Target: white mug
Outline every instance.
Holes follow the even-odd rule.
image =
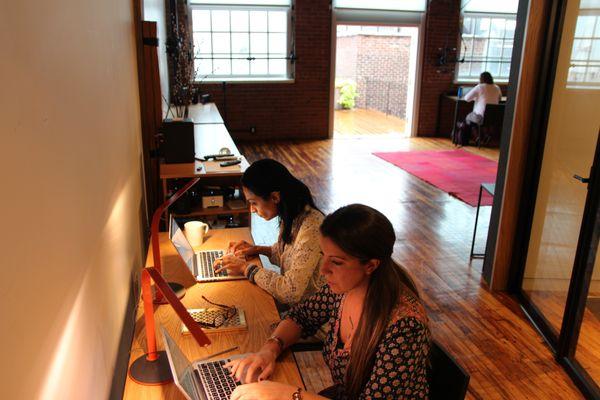
[[[184,228],[185,234],[191,246],[194,247],[200,246],[204,240],[204,236],[209,232],[209,227],[207,224],[200,221],[189,221],[184,224]]]

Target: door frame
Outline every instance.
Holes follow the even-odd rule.
[[[416,137],[416,131],[418,126],[420,93],[421,89],[421,73],[422,69],[424,41],[423,36],[423,28],[427,12],[394,11],[362,10],[352,10],[344,9],[341,16],[332,5],[331,20],[331,45],[330,78],[329,117],[328,138],[332,140],[334,132],[335,88],[336,58],[337,46],[337,25],[384,26],[417,27],[417,41],[418,39],[414,78],[412,108],[412,117],[409,137]],[[408,22],[401,18],[402,14],[413,18],[418,15],[420,19],[418,23]],[[348,15],[352,15],[352,18],[347,18]]]
[[[567,0],[552,1],[549,21],[545,39],[540,80],[543,84],[539,86],[536,98],[543,99],[537,103],[533,114],[529,144],[530,153],[526,165],[520,204],[519,217],[520,222],[516,232],[509,289],[516,294],[524,311],[548,344],[556,359],[564,368],[584,395],[591,398],[600,398],[600,389],[574,357],[591,279],[600,232],[600,149],[600,141],[597,145],[596,154],[591,172],[581,228],[567,298],[561,331],[557,332],[533,303],[527,297],[520,287],[523,281],[541,171],[557,64],[567,3]]]

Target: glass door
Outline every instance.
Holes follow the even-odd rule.
[[[542,142],[534,145],[533,152],[542,156],[533,171],[540,176],[532,178],[534,194],[533,205],[524,204],[524,208],[531,207],[526,218],[530,223],[528,242],[522,244],[526,250],[522,266],[519,292],[525,308],[555,351],[557,360],[562,363],[584,393],[590,397],[600,398],[600,263],[597,255],[600,232],[600,139],[600,0],[564,0],[558,2],[556,18],[557,35],[551,38],[552,52],[548,60],[548,105],[541,117]]]
[[[557,340],[563,320],[587,194],[587,186],[575,179],[574,175],[587,176],[593,161],[600,120],[598,109],[600,101],[600,65],[591,68],[591,60],[597,58],[600,62],[600,24],[590,20],[589,9],[580,7],[589,5],[590,1],[567,1],[556,68],[541,168],[524,273],[521,286],[522,293],[537,310],[548,326],[553,339]]]

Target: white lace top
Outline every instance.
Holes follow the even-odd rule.
[[[304,212],[294,220],[291,232],[291,243],[285,244],[281,238],[281,231],[278,241],[271,246],[271,253],[270,262],[280,267],[281,274],[267,269],[261,269],[254,275],[254,280],[257,285],[267,291],[278,301],[289,305],[293,305],[317,292],[325,283],[319,272],[321,253],[319,241],[319,228],[324,218],[321,212],[307,205]]]

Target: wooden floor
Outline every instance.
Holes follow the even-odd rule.
[[[335,110],[334,115],[334,138],[344,138],[360,136],[378,136],[387,135],[405,137],[409,136],[409,132],[405,132],[406,128],[406,121],[393,115],[388,115],[380,111],[368,109],[354,109],[350,110]]]
[[[434,337],[445,346],[471,375],[468,399],[575,399],[583,398],[566,374],[554,360],[550,350],[524,314],[513,297],[504,293],[490,293],[481,282],[481,260],[468,261],[475,214],[475,209],[396,167],[372,155],[374,151],[451,149],[450,141],[441,139],[387,137],[350,138],[304,142],[296,141],[240,144],[240,149],[251,161],[266,157],[277,159],[289,167],[293,173],[310,187],[321,210],[328,213],[341,206],[356,202],[365,203],[382,211],[394,224],[397,237],[394,259],[404,265],[415,277],[426,305]],[[483,207],[476,249],[482,251],[491,207]],[[319,375],[325,376],[310,359],[301,362],[312,366],[308,373],[316,389],[320,384]],[[493,149],[474,149],[469,147],[465,149],[493,159],[498,159],[498,151]]]

